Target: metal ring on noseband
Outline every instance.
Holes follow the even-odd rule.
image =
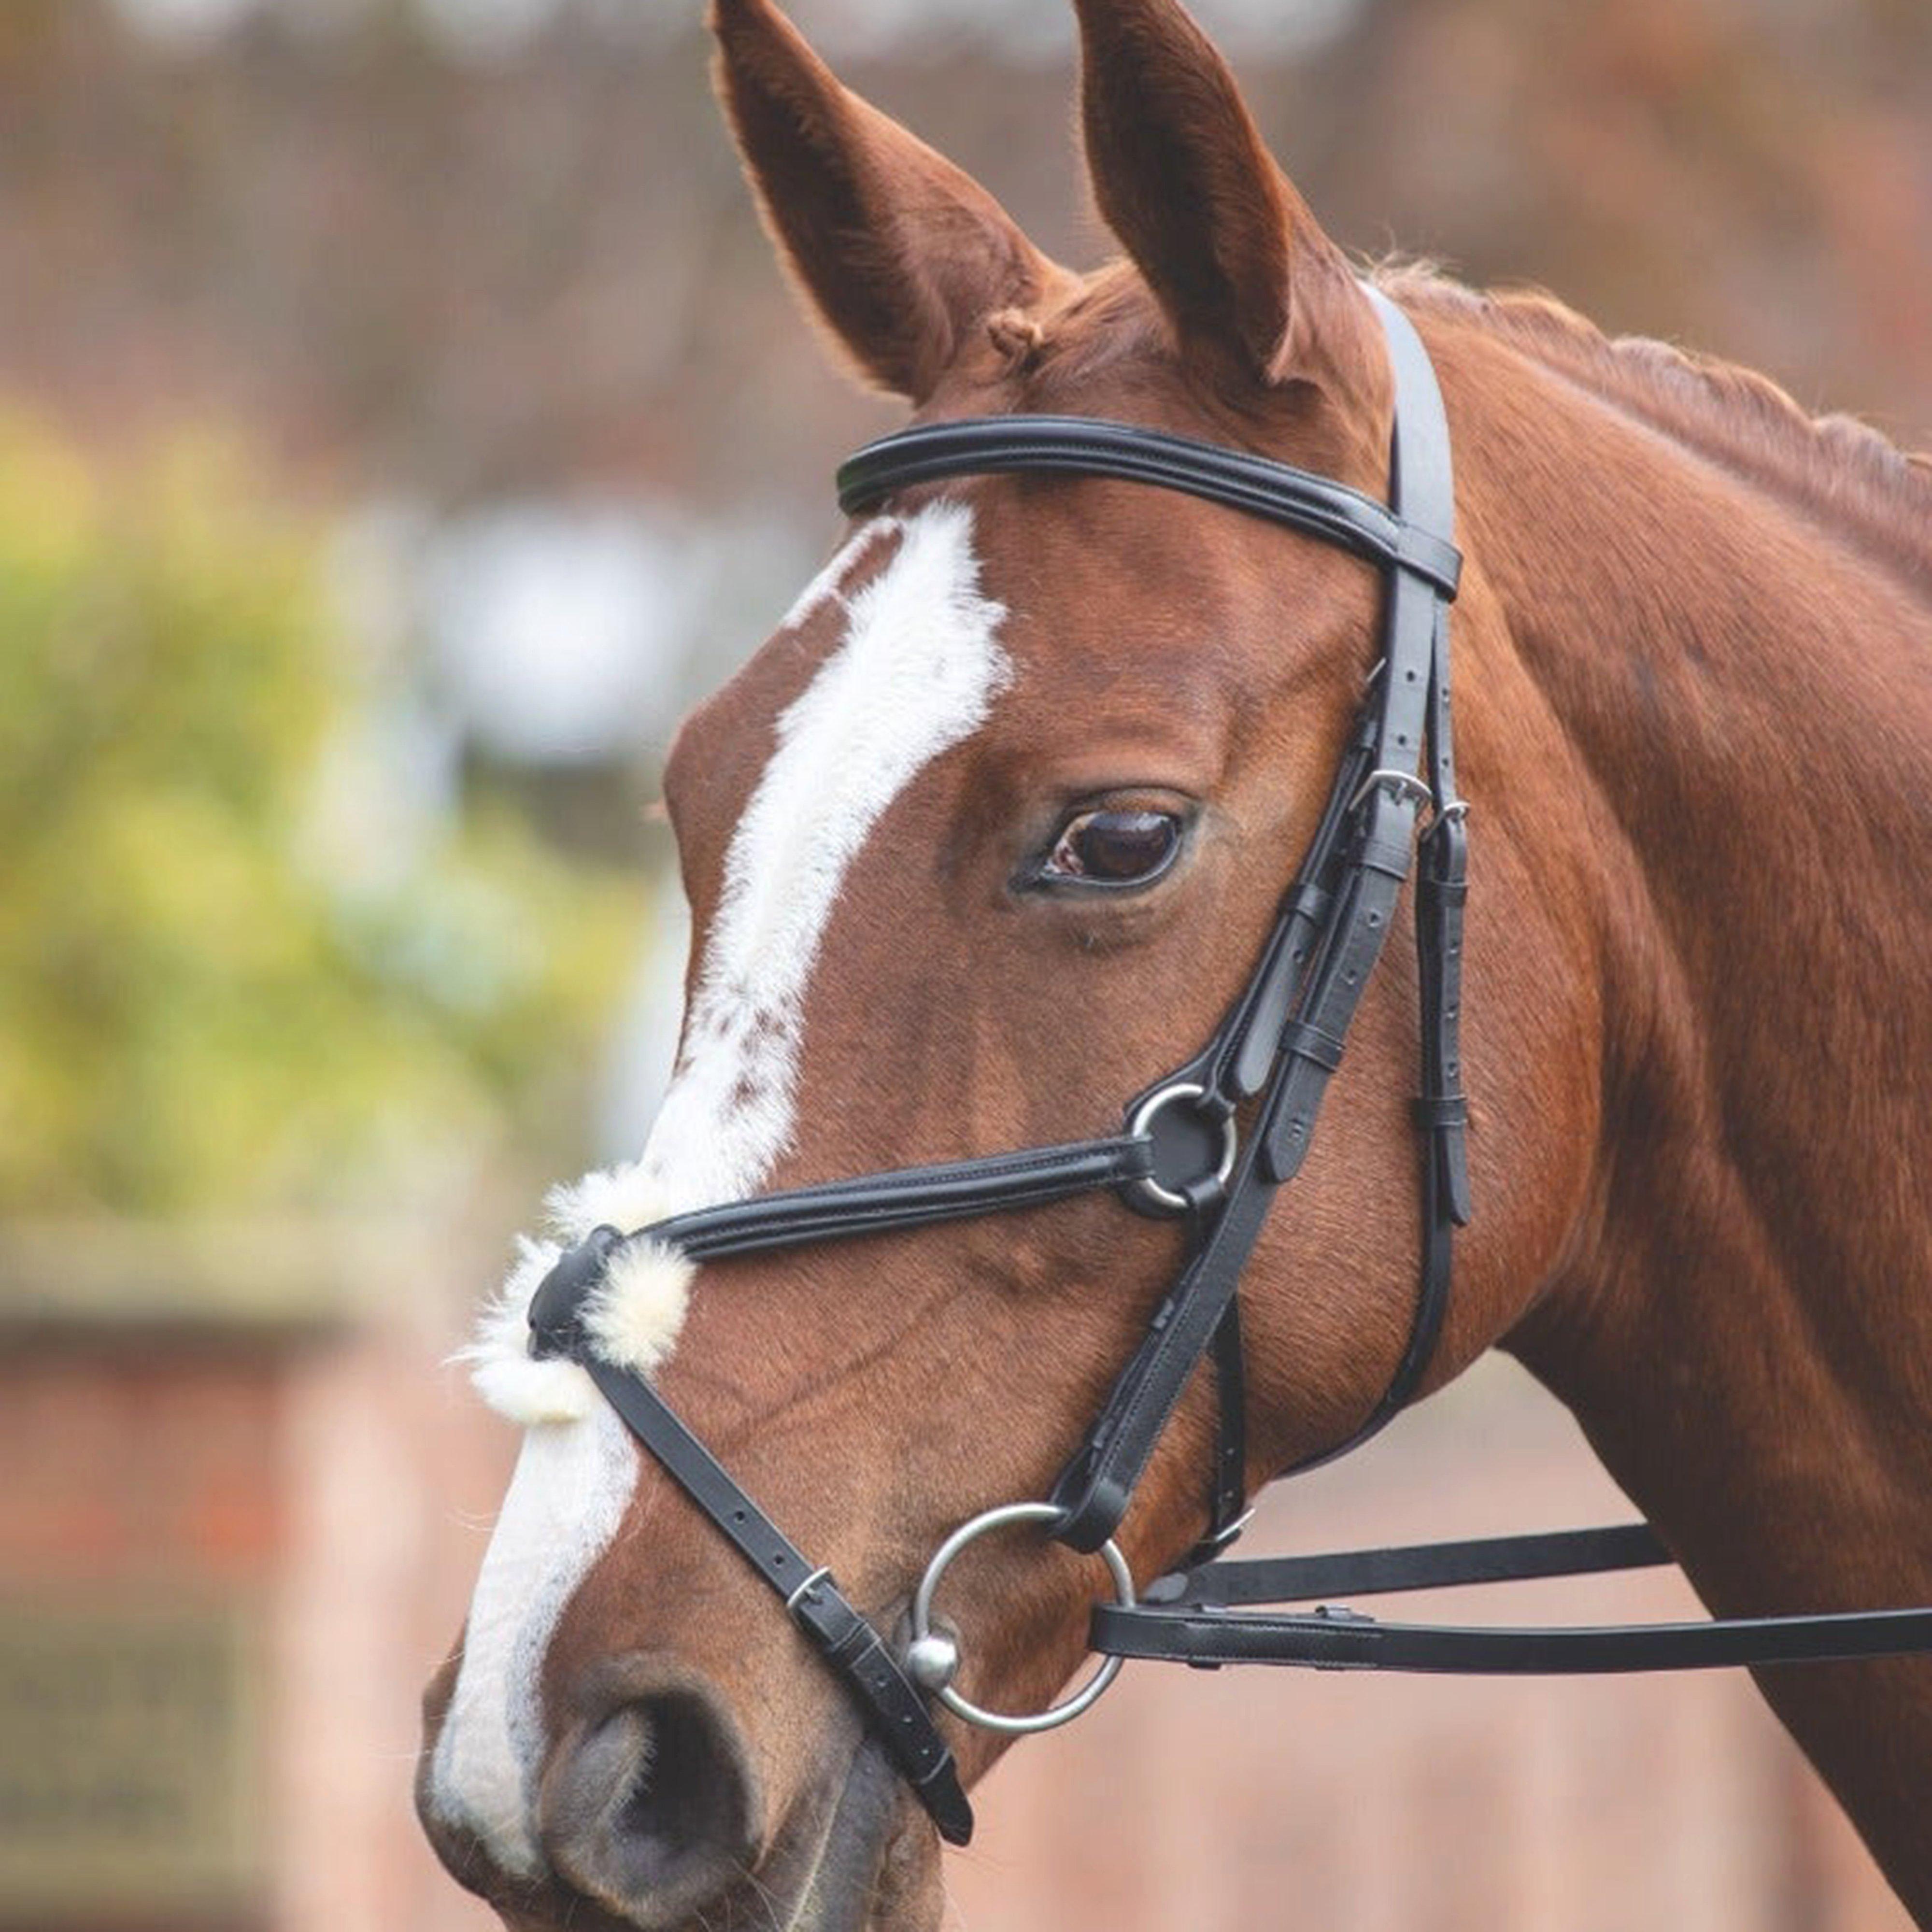
[[[1036,1714],[1014,1715],[988,1710],[964,1697],[951,1685],[959,1664],[959,1648],[952,1639],[932,1629],[932,1601],[944,1570],[968,1544],[992,1530],[1021,1522],[1047,1522],[1059,1520],[1064,1512],[1049,1502],[1021,1502],[990,1508],[960,1526],[941,1544],[930,1560],[914,1594],[911,1610],[912,1639],[907,1656],[907,1672],[957,1717],[982,1727],[1010,1736],[1041,1732],[1062,1725],[1088,1710],[1113,1682],[1123,1662],[1119,1657],[1108,1657],[1086,1683],[1064,1700]],[[1110,1538],[1098,1550],[1112,1576],[1118,1606],[1132,1607],[1137,1601],[1131,1571],[1117,1544]]]
[[[1140,1103],[1128,1120],[1127,1132],[1132,1136],[1150,1136],[1154,1120],[1162,1111],[1174,1102],[1198,1100],[1206,1097],[1206,1089],[1197,1082],[1175,1082],[1158,1088]],[[1191,1204],[1185,1196],[1165,1186],[1150,1174],[1132,1180],[1129,1185],[1142,1198],[1169,1214],[1187,1213]],[[1221,1123],[1222,1147],[1214,1178],[1218,1187],[1224,1189],[1233,1171],[1238,1149],[1238,1128],[1234,1116],[1229,1113]]]

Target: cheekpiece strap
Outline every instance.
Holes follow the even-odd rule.
[[[1456,575],[1392,568],[1384,596],[1382,658],[1316,836],[1250,985],[1205,1058],[1228,1103],[1258,1095],[1255,1119],[1220,1207],[1052,1495],[1065,1514],[1054,1533],[1074,1549],[1091,1551],[1114,1532],[1192,1376],[1231,1306],[1276,1190],[1299,1172],[1367,982],[1386,943],[1415,848],[1421,798],[1429,799],[1436,824],[1463,817],[1454,795],[1447,700],[1448,607]],[[1387,334],[1396,390],[1390,505],[1378,513],[1453,551],[1453,478],[1444,408],[1425,348],[1402,312],[1371,289]],[[1329,1460],[1376,1433],[1412,1396],[1432,1358],[1449,1294],[1451,1217],[1443,1208],[1442,1162],[1432,1157],[1424,1167],[1422,1262],[1409,1336],[1389,1385],[1347,1438],[1309,1460]],[[1209,1540],[1223,1539],[1231,1529],[1217,1468]],[[1441,999],[1423,1016],[1424,1036],[1440,1040]],[[1282,484],[1298,528],[1301,473]],[[1225,1414],[1230,1378],[1224,1354],[1219,1367]],[[1415,778],[1429,744],[1430,783]]]

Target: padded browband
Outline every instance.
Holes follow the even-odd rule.
[[[1176,490],[1287,526],[1386,568],[1415,573],[1448,599],[1456,596],[1462,560],[1448,536],[1402,518],[1384,504],[1346,484],[1267,458],[1154,429],[1110,422],[1047,414],[965,419],[916,427],[884,438],[855,453],[836,472],[839,503],[848,515],[869,510],[896,490],[963,476],[1034,472],[1116,479]]]

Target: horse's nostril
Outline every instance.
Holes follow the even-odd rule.
[[[634,1698],[580,1728],[561,1746],[545,1773],[540,1801],[544,1846],[556,1874],[573,1888],[640,1927],[671,1926],[688,1920],[755,1863],[753,1798],[744,1748],[735,1726],[707,1692],[682,1685]]]
[[[745,1788],[735,1754],[725,1747],[704,1707],[688,1696],[655,1699],[643,1708],[646,1741],[631,1790],[615,1820],[618,1834],[656,1883],[674,1884],[698,1858],[712,1855],[722,1845],[734,1853],[742,1850],[748,1834]]]

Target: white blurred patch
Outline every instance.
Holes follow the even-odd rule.
[[[662,733],[670,721],[664,712],[714,576],[712,552],[693,529],[632,503],[586,507],[526,503],[500,506],[453,520],[436,532],[428,548],[422,582],[423,608],[444,700],[467,734],[502,758],[536,763],[610,759]]]

